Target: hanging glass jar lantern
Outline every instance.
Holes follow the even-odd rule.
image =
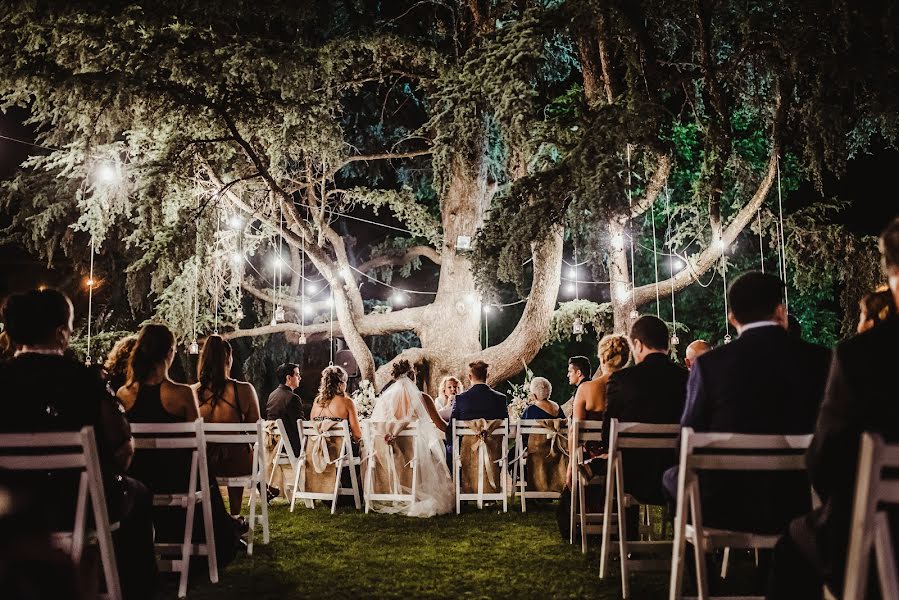
[[[727,344],[731,343],[732,339],[731,335],[730,334],[726,334],[724,338],[724,343]]]
[[[671,346],[675,346],[679,345],[680,341],[679,338],[676,333],[672,335],[671,340],[670,342]]]
[[[576,335],[580,335],[584,333],[584,326],[583,321],[580,317],[576,317],[573,322],[572,327],[572,333]]]
[[[305,345],[307,342],[307,338],[305,334],[301,334],[297,342],[300,345]]]
[[[635,309],[634,309],[630,312],[629,316],[631,320],[635,320],[639,318],[639,312]]]
[[[199,353],[199,346],[197,341],[193,340],[189,346],[188,351],[190,355],[198,355]]]
[[[284,306],[278,305],[274,312],[274,317],[273,321],[277,323],[284,322],[286,320]]]

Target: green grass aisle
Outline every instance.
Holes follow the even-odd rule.
[[[284,503],[271,506],[272,541],[269,545],[256,544],[254,557],[240,556],[220,574],[220,583],[211,585],[203,572],[194,573],[188,592],[189,599],[254,600],[297,598],[620,598],[618,574],[603,582],[599,581],[597,547],[584,557],[578,548],[560,540],[553,507],[533,505],[525,515],[516,510],[504,515],[493,508],[480,511],[467,506],[461,516],[451,515],[428,519],[362,513],[343,508],[334,517],[321,505],[314,510],[298,507],[292,515]],[[631,577],[634,598],[664,598],[668,578],[660,574],[636,574]],[[165,574],[163,598],[175,598],[175,576]]]

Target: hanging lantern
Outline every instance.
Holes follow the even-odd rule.
[[[580,335],[584,333],[584,325],[582,320],[580,317],[576,317],[573,322],[572,327],[572,333],[576,335]]]
[[[727,344],[731,343],[732,339],[731,335],[730,334],[726,334],[724,338],[724,343]]]
[[[238,308],[235,314],[235,316],[236,320],[240,321],[241,320],[245,317],[245,315],[242,309]]]
[[[297,342],[300,345],[305,345],[307,342],[307,338],[305,334],[301,334]]]
[[[286,320],[284,306],[278,305],[274,312],[274,317],[273,322],[278,323],[284,322]]]
[[[676,333],[672,335],[671,340],[670,342],[671,346],[675,346],[679,345],[680,341],[679,338]]]
[[[198,355],[199,353],[199,346],[197,341],[193,340],[189,346],[188,351],[190,355]]]
[[[635,309],[630,312],[629,316],[631,320],[635,320],[639,318],[639,312]]]
[[[85,365],[89,367],[92,365],[92,358],[89,356],[88,356],[85,361]]]

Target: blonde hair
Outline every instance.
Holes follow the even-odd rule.
[[[549,380],[543,377],[537,377],[533,378],[530,384],[530,390],[537,398],[537,400],[548,400],[552,392],[552,386]]]
[[[453,376],[446,376],[441,379],[438,389],[438,395],[443,397],[445,387],[448,381],[455,381],[457,384],[459,389],[459,393],[465,390],[461,382],[457,377]]]
[[[327,407],[335,396],[340,394],[339,387],[341,383],[346,383],[348,379],[347,372],[340,366],[333,365],[325,368],[322,372],[318,394],[315,399],[315,403],[319,404],[320,406]]]
[[[617,371],[624,367],[630,359],[631,351],[627,338],[622,335],[614,334],[605,336],[598,342],[598,356],[600,363],[600,368],[604,367],[609,371]]]

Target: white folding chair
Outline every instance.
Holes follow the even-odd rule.
[[[0,434],[0,468],[15,471],[80,471],[76,504],[72,531],[59,531],[54,536],[54,543],[71,555],[75,564],[80,563],[85,545],[90,541],[96,541],[99,547],[106,591],[106,596],[114,600],[120,600],[122,596],[112,538],[112,530],[114,526],[110,523],[94,434],[92,426],[85,426],[80,431],[66,432],[10,434]],[[94,531],[88,531],[88,511],[93,517]]]
[[[207,444],[252,444],[251,473],[243,476],[225,477],[216,477],[217,485],[231,487],[250,487],[247,554],[252,555],[253,551],[257,504],[261,504],[261,519],[263,530],[263,543],[268,544],[270,540],[269,518],[265,484],[265,449],[263,433],[263,422],[260,418],[254,423],[205,423],[203,427]]]
[[[880,505],[899,505],[899,479],[895,475],[895,469],[899,469],[899,444],[886,444],[880,434],[866,433],[862,435],[858,465],[843,596],[843,600],[864,600],[867,591],[870,555],[873,549],[876,564],[881,595],[884,599],[894,600],[899,599],[899,576],[897,572],[895,548],[891,535],[888,514]]]
[[[365,505],[365,512],[369,513],[372,501],[397,502],[415,504],[418,481],[418,462],[417,449],[418,427],[416,423],[376,422],[368,421],[366,429],[365,483],[364,487]],[[375,474],[383,474],[389,482],[389,491],[384,491],[377,483],[383,479]],[[411,490],[404,494],[402,488]],[[411,485],[403,485],[404,480]]]
[[[806,469],[805,452],[811,440],[812,435],[765,435],[722,433],[696,433],[690,428],[682,428],[676,514],[674,522],[675,533],[673,545],[669,595],[671,600],[683,599],[682,590],[686,542],[692,543],[694,549],[696,576],[699,598],[711,600],[708,589],[708,577],[704,555],[718,548],[759,549],[772,549],[780,536],[776,534],[763,534],[704,527],[703,522],[699,478],[699,471],[802,471]],[[692,523],[686,523],[688,514]]]
[[[568,449],[568,425],[566,420],[561,419],[546,420],[542,419],[520,419],[515,428],[515,446],[519,453],[513,460],[513,502],[516,495],[520,498],[522,512],[526,512],[526,499],[559,499],[561,491],[543,490],[527,490],[527,465],[530,455],[525,443],[525,436],[542,436],[548,441],[547,451],[560,454],[567,465]],[[545,425],[545,421],[558,421],[558,429],[550,428]]]
[[[587,534],[602,534],[603,513],[588,513],[586,507],[586,493],[588,486],[604,484],[605,469],[595,469],[589,478],[586,467],[589,461],[584,450],[584,443],[591,442],[597,444],[602,441],[602,421],[594,420],[580,420],[572,419],[569,428],[569,436],[572,441],[572,454],[570,461],[572,471],[571,484],[570,533],[570,543],[574,544],[576,525],[580,526],[582,553],[587,553]]]
[[[278,436],[278,441],[272,453],[272,458],[271,462],[272,470],[268,480],[268,486],[272,485],[275,473],[277,469],[289,466],[294,474],[297,468],[298,461],[291,442],[286,432],[286,428],[282,419],[278,419],[274,421],[265,421],[265,431],[274,428],[273,432]],[[302,427],[302,420],[298,418],[297,422],[298,432]],[[284,489],[285,497],[290,497],[286,489]],[[284,482],[287,483],[286,477]]]
[[[308,508],[314,508],[314,500],[331,501],[331,515],[336,512],[338,497],[342,495],[352,496],[356,510],[361,508],[356,466],[361,466],[361,459],[354,455],[349,427],[346,421],[306,421],[301,424],[301,450],[295,471],[290,511],[293,512],[296,500],[304,500]],[[344,469],[348,469],[351,487],[347,488],[341,486],[341,476]],[[315,463],[326,466],[321,472],[316,470]]]
[[[461,512],[461,501],[476,501],[479,509],[483,507],[483,501],[502,501],[503,513],[508,511],[508,478],[507,480],[509,423],[509,419],[495,420],[478,419],[466,421],[452,420],[454,478],[457,515]],[[463,442],[467,438],[472,438],[478,452],[477,463],[477,492],[463,491],[462,482],[464,464],[460,452]],[[491,459],[488,448],[491,444],[497,446],[500,456]],[[485,483],[489,483],[494,492],[485,492]],[[498,439],[498,443],[489,444],[489,438]],[[490,430],[491,423],[499,421],[496,427]],[[499,465],[498,473],[493,465]],[[496,476],[501,480],[496,483]]]
[[[618,551],[621,573],[622,598],[629,598],[629,574],[631,570],[648,571],[667,570],[670,566],[670,560],[649,559],[635,560],[628,558],[629,553],[635,551],[646,552],[671,551],[671,541],[628,541],[627,520],[623,515],[626,508],[640,505],[634,497],[624,492],[623,449],[639,449],[676,450],[680,431],[680,424],[654,424],[621,422],[617,419],[611,419],[608,435],[609,443],[601,550],[600,555],[600,579],[605,578],[609,559],[612,552],[611,525],[613,518],[613,497],[618,510]],[[647,515],[649,511],[648,505],[644,505]]]
[[[212,583],[218,583],[218,573],[206,448],[202,418],[193,422],[179,423],[132,423],[131,428],[137,453],[183,449],[191,450],[191,463],[187,490],[179,493],[153,494],[153,507],[181,507],[187,509],[182,543],[156,543],[155,547],[161,558],[157,561],[161,571],[179,572],[180,576],[178,596],[182,598],[186,596],[191,556],[207,556],[209,578]],[[200,504],[204,526],[205,544],[192,544],[196,505]],[[180,559],[165,559],[172,555],[180,555]]]

